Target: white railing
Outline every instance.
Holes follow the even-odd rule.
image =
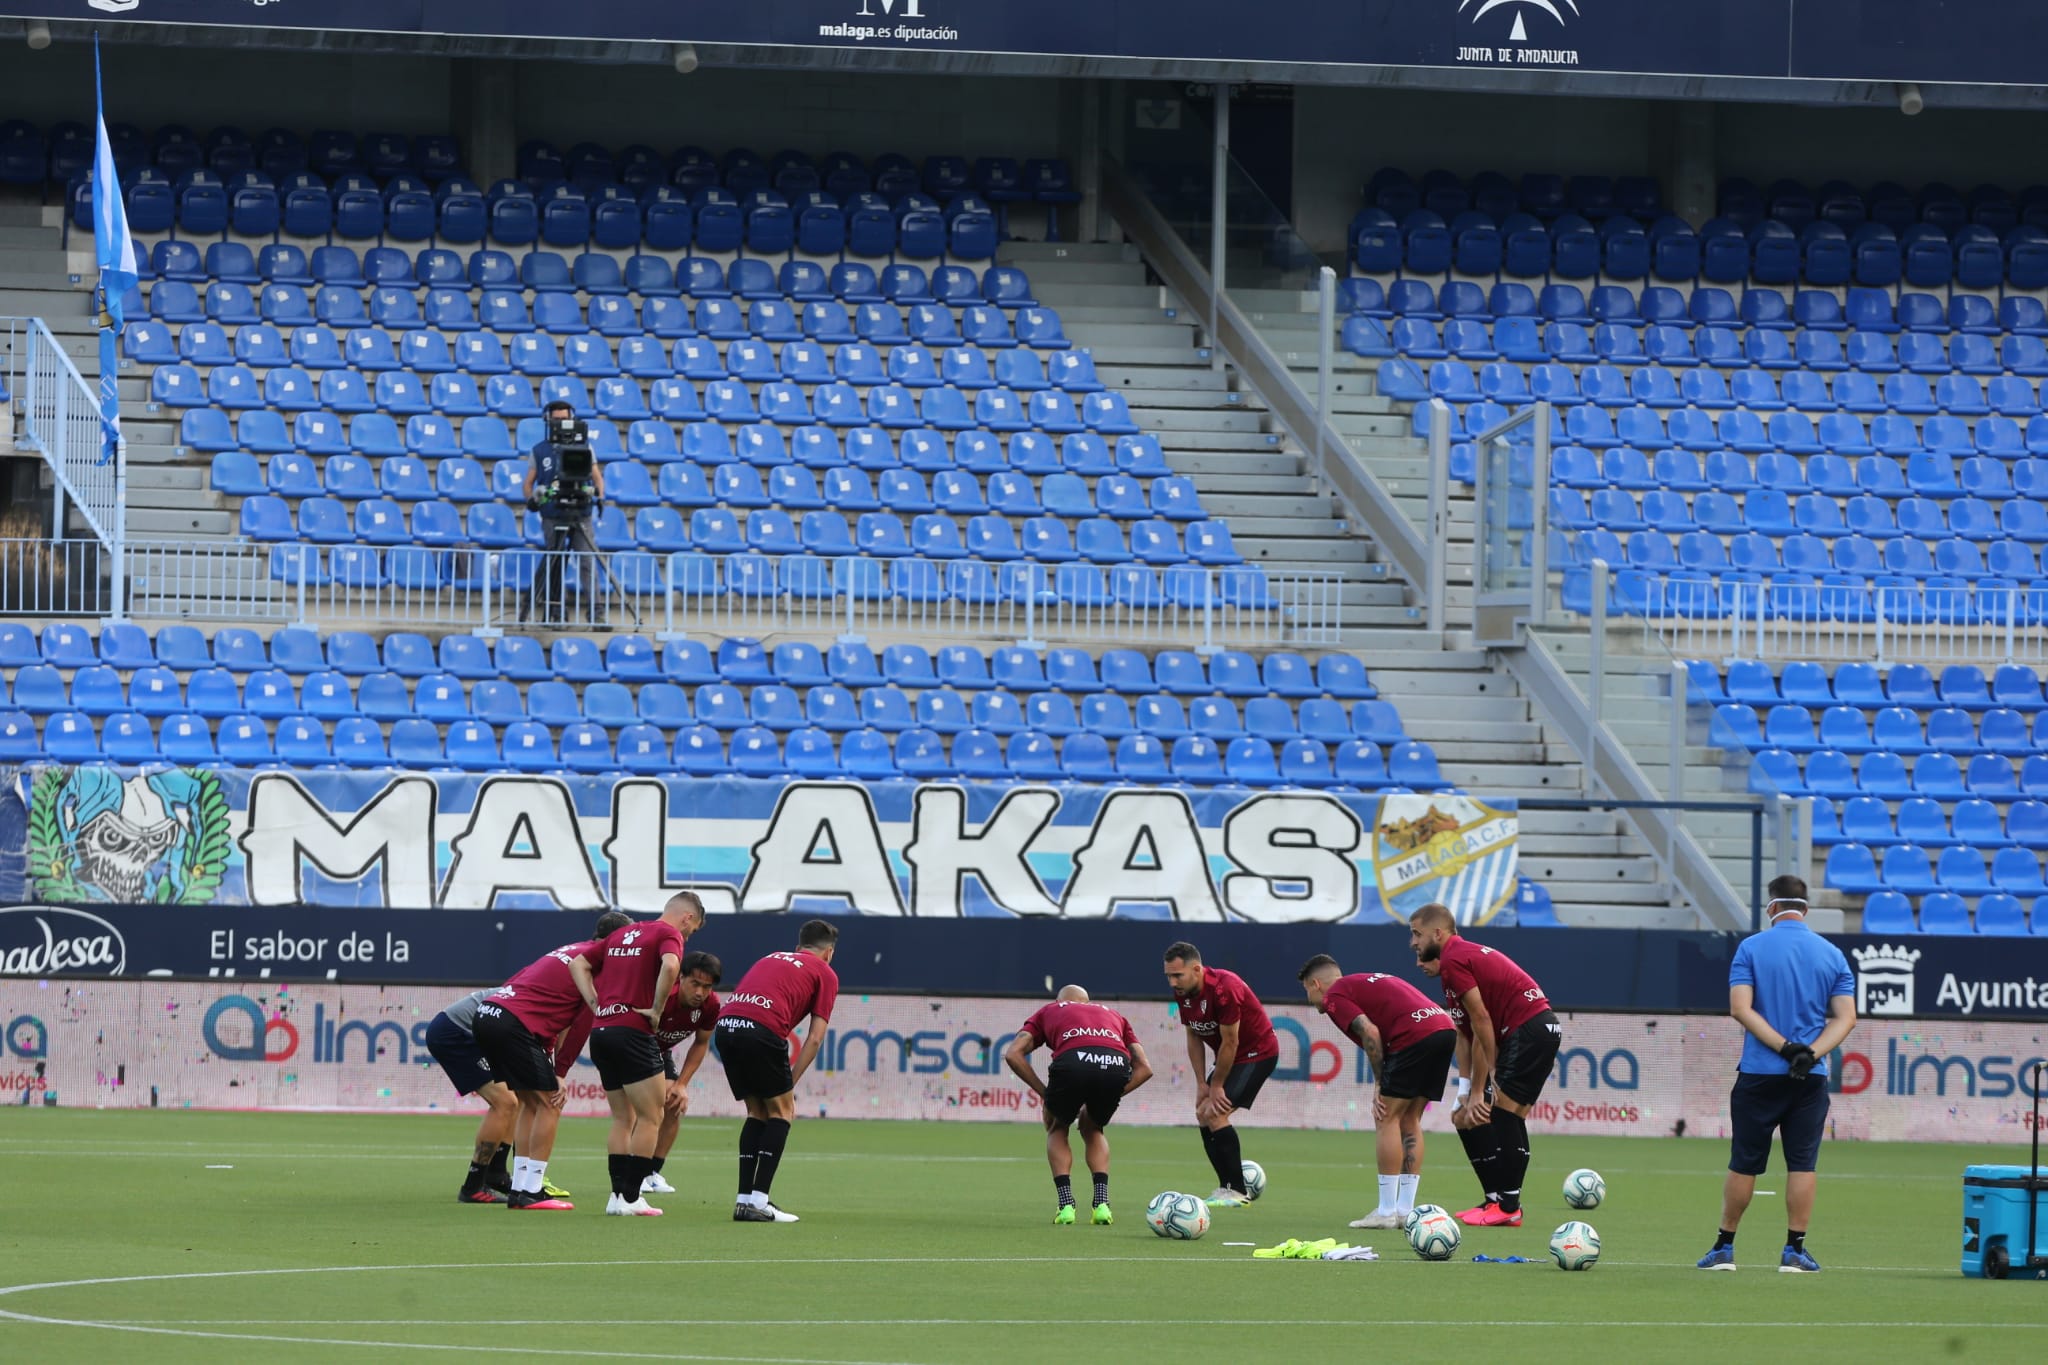
[[[84,379],[44,322],[38,318],[6,318],[9,385],[20,420],[19,447],[41,454],[51,469],[57,492],[54,524],[60,541],[66,532],[66,499],[76,507],[105,552],[102,567],[107,577],[109,600],[118,605],[123,595],[127,455],[124,441],[113,459],[106,459],[98,394]]]
[[[22,415],[22,445],[43,455],[54,471],[60,489],[79,510],[100,541],[119,559],[126,489],[126,450],[113,460],[105,459],[98,394],[84,379],[41,318],[10,319],[10,340],[22,339],[21,376],[14,397]]]
[[[523,549],[137,543],[129,546],[129,612],[144,618],[454,629],[487,632],[555,624],[572,631],[597,625],[664,635],[808,632],[847,636],[921,634],[1075,643],[1234,646],[1336,644],[1342,622],[1344,581],[1336,572],[1273,573],[1254,567],[1186,567],[1161,576],[1149,567],[752,554],[546,552]]]
[[[2000,665],[2009,663],[2048,667],[2048,592],[2006,582],[1889,584],[1831,583],[1818,580],[1722,581],[1623,569],[1614,573],[1608,608],[1611,617],[1633,619],[1679,658],[1791,661]],[[1590,604],[1590,574],[1579,568],[1566,573],[1561,595],[1568,610],[1585,611]]]
[[[96,540],[0,540],[0,616],[62,616],[81,619],[115,616],[108,578],[108,548]]]

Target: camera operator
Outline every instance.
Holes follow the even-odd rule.
[[[605,625],[602,585],[604,570],[595,546],[593,520],[601,509],[604,492],[603,471],[593,459],[583,424],[575,419],[571,404],[557,399],[544,409],[544,435],[530,450],[530,467],[522,486],[527,508],[541,516],[545,554],[536,568],[529,596],[521,611],[522,622],[537,603],[541,624],[565,624],[568,614],[565,599],[567,567],[571,553],[579,556],[578,570],[585,620],[596,626]]]

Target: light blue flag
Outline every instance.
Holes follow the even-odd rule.
[[[98,295],[100,328],[100,396],[103,438],[101,464],[111,463],[117,456],[120,440],[118,388],[118,339],[125,325],[124,308],[127,292],[137,284],[139,274],[135,245],[128,226],[122,194],[104,114],[97,39],[95,43],[95,95],[97,136],[92,188],[96,258],[99,270]]]

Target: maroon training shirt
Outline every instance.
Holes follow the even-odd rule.
[[[685,942],[679,930],[661,919],[634,923],[613,932],[601,945],[605,956],[594,980],[598,1001],[594,1028],[626,1027],[648,1034],[655,1030],[640,1010],[652,1007],[664,956],[673,954],[680,962]]]
[[[605,941],[585,941],[561,946],[524,968],[489,997],[522,1022],[534,1035],[550,1041],[587,1009],[567,966],[571,959],[581,956],[595,968],[602,968]]]
[[[1235,1065],[1278,1056],[1277,1041],[1268,1016],[1257,997],[1240,977],[1226,970],[1205,967],[1203,986],[1194,996],[1177,997],[1181,1022],[1214,1051],[1220,1044],[1220,1026],[1234,1024],[1239,1027]]]
[[[808,951],[770,953],[751,967],[727,998],[722,1009],[723,1017],[743,1018],[767,1025],[786,1041],[806,1015],[828,1021],[836,1002],[839,986],[837,975],[824,959]]]
[[[719,1016],[721,1005],[720,996],[714,990],[706,998],[703,1004],[693,1009],[684,1006],[678,996],[672,992],[664,1009],[659,1026],[654,1031],[656,1042],[663,1050],[671,1050],[699,1033],[709,1031]]]
[[[1476,988],[1499,1037],[1503,1037],[1550,1008],[1546,995],[1527,973],[1501,952],[1455,935],[1444,943],[1440,957],[1442,971],[1439,979],[1446,1005],[1461,1032],[1470,1035],[1471,1029],[1460,1002],[1465,993]]]
[[[1131,1055],[1136,1041],[1132,1026],[1122,1014],[1106,1006],[1084,1001],[1050,1003],[1041,1007],[1019,1029],[1040,1044],[1050,1046],[1054,1058],[1070,1050],[1086,1047],[1109,1049]]]
[[[1380,1035],[1386,1054],[1391,1055],[1425,1039],[1433,1033],[1454,1028],[1453,1020],[1414,986],[1398,978],[1379,973],[1345,975],[1330,985],[1324,996],[1323,1011],[1340,1032],[1350,1038],[1352,1021],[1363,1015]]]

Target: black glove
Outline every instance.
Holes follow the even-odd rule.
[[[544,504],[533,498],[528,498],[525,502],[526,510],[530,512],[539,512]]]
[[[1788,1063],[1788,1073],[1794,1080],[1804,1080],[1809,1076],[1819,1059],[1808,1045],[1788,1041],[1777,1051]]]

